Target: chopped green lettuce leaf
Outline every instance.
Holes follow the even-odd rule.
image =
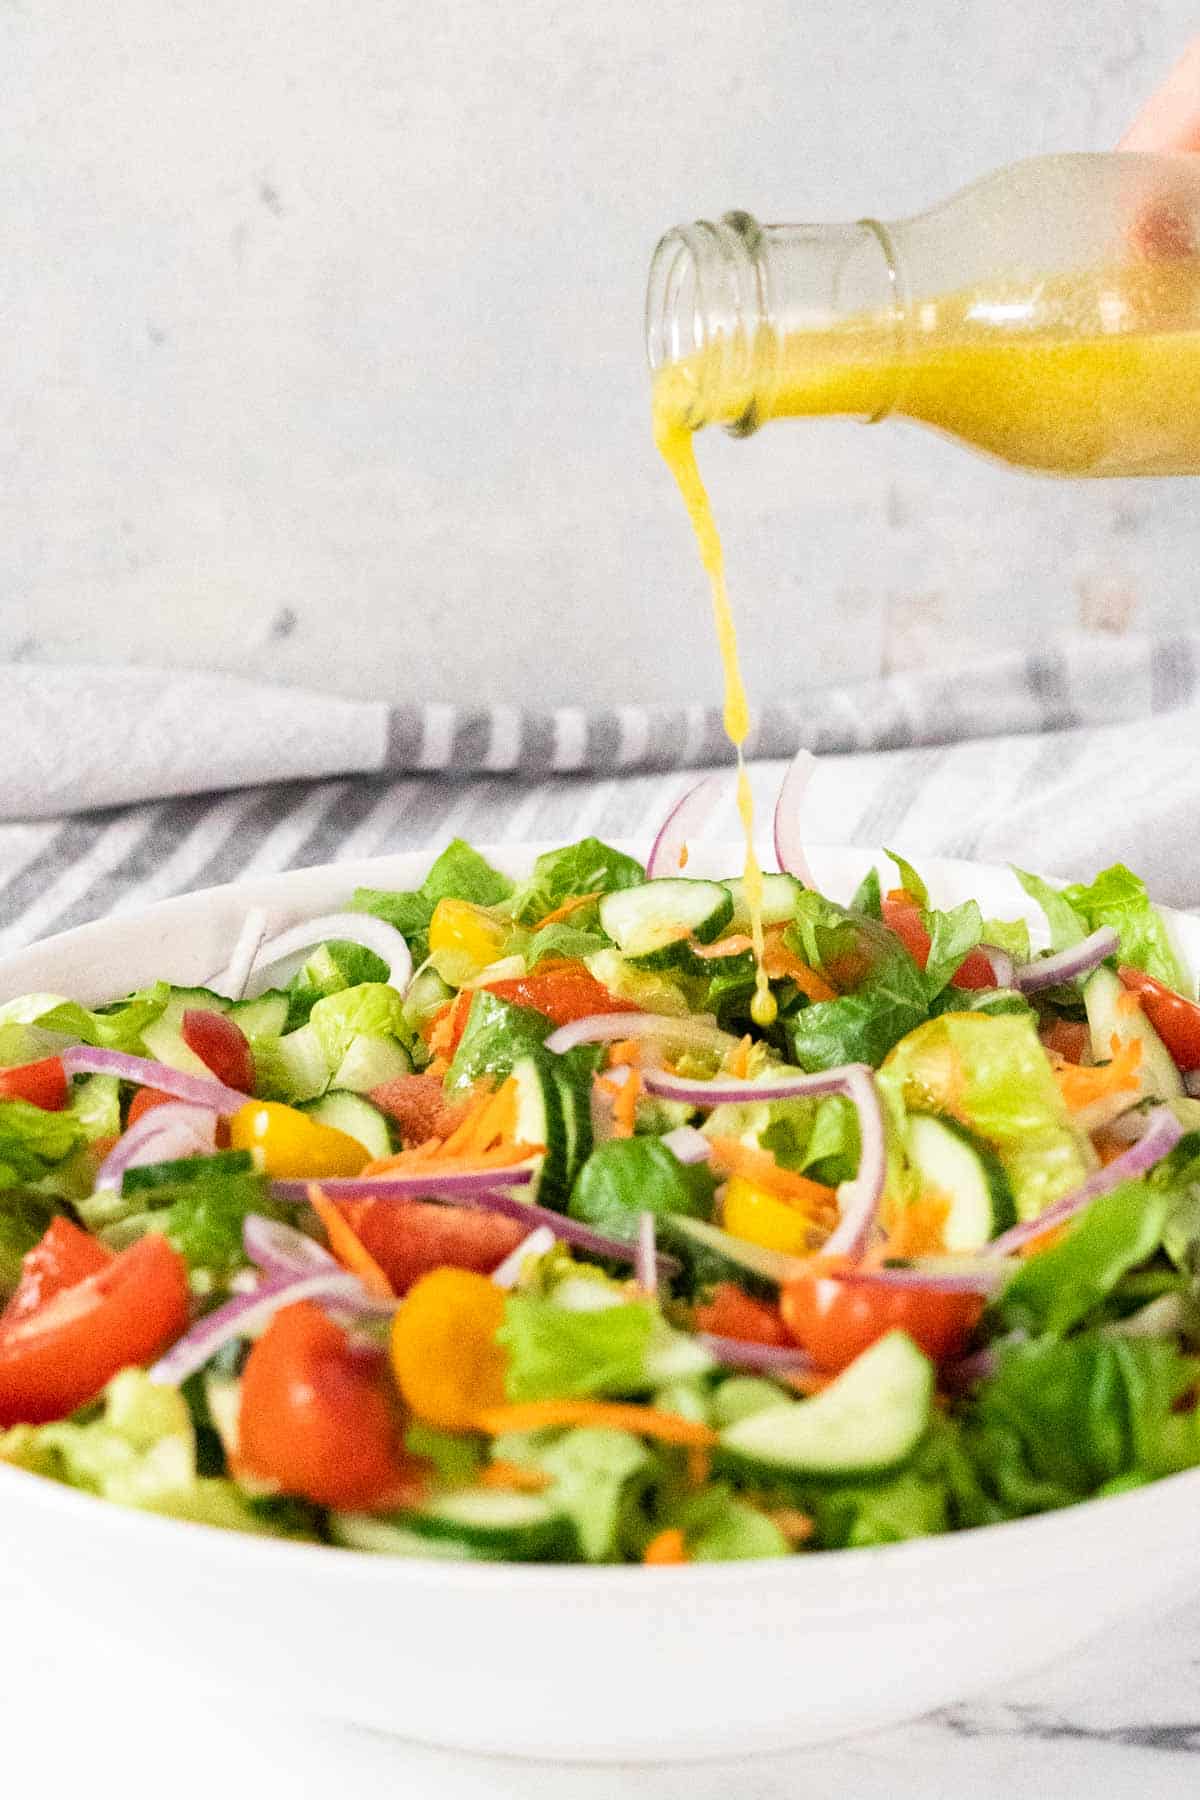
[[[1026,892],[1042,909],[1051,933],[1051,949],[1056,951],[1068,948],[1081,941],[1088,935],[1089,927],[1084,919],[1063,892],[1042,879],[1013,865],[1013,872]]]
[[[895,865],[900,876],[900,885],[921,909],[928,907],[928,890],[926,884],[912,865],[894,851],[886,848],[885,853]]]
[[[1020,1219],[1032,1218],[1083,1182],[1091,1167],[1088,1144],[1073,1127],[1031,1014],[954,1012],[927,1021],[894,1048],[878,1078],[906,1109],[940,1112],[954,1118],[990,1143],[999,1155],[1012,1186]]]
[[[428,951],[427,932],[436,903],[443,898],[463,899],[482,906],[500,905],[510,898],[514,885],[462,839],[454,839],[438,856],[418,890],[393,891],[360,887],[354,893],[349,910],[367,912],[390,923],[407,938],[417,963],[423,961]]]
[[[611,1139],[598,1145],[587,1159],[574,1184],[568,1208],[570,1216],[610,1236],[631,1241],[636,1235],[640,1213],[648,1211],[660,1220],[676,1215],[709,1219],[716,1182],[705,1163],[685,1167],[657,1137],[637,1136],[626,1139]]]
[[[476,1479],[483,1462],[483,1453],[477,1437],[443,1431],[415,1420],[407,1429],[404,1440],[406,1452],[431,1464],[440,1482],[449,1486],[467,1485]]]
[[[70,1110],[48,1111],[18,1099],[0,1100],[0,1189],[38,1182],[62,1165],[84,1142],[84,1132]]]
[[[931,910],[923,913],[923,920],[930,936],[931,946],[924,973],[926,993],[930,1001],[945,989],[967,955],[978,946],[983,934],[983,920],[975,900],[969,900],[948,911]]]
[[[331,940],[316,947],[287,988],[289,1007],[285,1029],[291,1031],[307,1023],[313,1007],[320,999],[358,985],[386,983],[389,971],[383,959],[367,947],[345,940]]]
[[[96,1074],[77,1082],[72,1096],[70,1110],[85,1140],[90,1143],[102,1139],[115,1138],[121,1134],[120,1085],[117,1076]]]
[[[71,1420],[35,1427],[18,1425],[0,1435],[0,1460],[122,1504],[224,1528],[252,1531],[267,1530],[231,1481],[197,1475],[195,1434],[186,1400],[176,1390],[154,1384],[143,1370],[127,1369],[118,1374],[106,1389],[98,1417],[93,1408]]]
[[[892,1047],[928,1015],[926,978],[895,935],[882,924],[838,907],[810,890],[798,895],[796,917],[784,940],[811,966],[829,975],[843,991],[836,1000],[817,1002],[787,1017],[784,1026],[792,1057],[803,1070],[816,1071],[859,1061],[877,1066]]]
[[[1066,889],[1063,896],[1091,932],[1102,926],[1114,927],[1120,938],[1120,962],[1148,972],[1174,989],[1190,994],[1193,990],[1172,947],[1162,917],[1149,898],[1144,882],[1123,864],[1117,863],[1099,874],[1089,885],[1074,884]]]
[[[582,1427],[561,1433],[509,1434],[495,1440],[492,1447],[495,1458],[542,1470],[554,1478],[549,1494],[573,1523],[583,1556],[591,1563],[611,1562],[638,1549],[646,1536],[644,1502],[660,1478],[660,1466],[653,1452],[639,1439],[623,1431],[594,1427]]]
[[[8,1298],[20,1280],[22,1259],[41,1239],[58,1209],[49,1197],[14,1191],[0,1194],[0,1306]]]
[[[994,918],[984,921],[982,941],[1005,951],[1019,965],[1029,961],[1032,953],[1028,923],[1023,918],[1009,921]]]
[[[513,917],[520,922],[532,925],[569,899],[586,894],[599,895],[642,884],[646,878],[643,865],[592,836],[536,858],[531,876],[518,887],[513,897]]]
[[[92,1012],[67,998],[41,993],[23,996],[0,1006],[0,1027],[10,1024],[33,1025],[42,1031],[55,1032],[92,1046],[145,1054],[141,1032],[161,1016],[170,995],[169,984],[159,983],[110,1006]]]
[[[355,1039],[361,1035],[401,1038],[406,1033],[402,996],[387,983],[367,982],[322,998],[313,1005],[309,1021],[331,1073],[339,1067]]]
[[[504,1385],[510,1402],[547,1398],[629,1394],[643,1391],[651,1384],[647,1358],[662,1325],[656,1308],[648,1302],[628,1301],[593,1310],[576,1310],[532,1294],[511,1294],[506,1301],[504,1322],[497,1336],[509,1354]]]
[[[583,929],[578,923],[556,922],[544,927],[535,933],[524,947],[523,953],[528,971],[534,969],[540,961],[550,957],[582,961],[607,946],[608,940],[598,928],[591,930]]]
[[[661,1514],[661,1527],[676,1527],[684,1533],[689,1559],[694,1562],[722,1562],[780,1557],[790,1554],[790,1546],[779,1526],[762,1511],[736,1496],[726,1483],[709,1483],[698,1492],[686,1496]]]
[[[876,868],[872,866],[859,884],[850,902],[850,910],[879,921],[882,916],[882,896],[880,876]]]

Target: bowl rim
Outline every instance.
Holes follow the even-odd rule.
[[[769,1592],[782,1580],[803,1580],[807,1609],[888,1613],[888,1579],[930,1579],[941,1588],[1039,1585],[1044,1580],[1048,1552],[1080,1571],[1110,1554],[1114,1528],[1124,1519],[1142,1541],[1178,1554],[1183,1538],[1146,1532],[1146,1522],[1157,1512],[1165,1523],[1191,1520],[1200,1486],[1200,1468],[1180,1471],[1121,1494],[1096,1497],[1048,1512],[895,1543],[744,1562],[693,1563],[647,1570],[643,1565],[495,1562],[401,1557],[230,1529],[125,1506],[12,1465],[0,1464],[0,1510],[10,1501],[55,1512],[119,1539],[145,1537],[164,1548],[191,1544],[195,1553],[232,1569],[263,1559],[275,1574],[487,1592],[515,1584],[533,1596],[569,1580],[573,1593],[624,1591],[676,1596],[732,1585]],[[10,975],[47,950],[100,948],[115,929],[162,923],[218,902],[286,903],[292,890],[345,879],[347,886],[429,860],[439,849],[435,846],[257,876],[165,898],[139,910],[86,923],[0,957],[0,997],[10,989]],[[1004,875],[1003,865],[929,855],[920,859],[936,887],[939,876]],[[539,842],[476,846],[499,866],[525,866],[555,843]],[[888,858],[879,848],[813,845],[808,852],[818,866],[828,857],[877,865]],[[1178,944],[1181,925],[1197,939],[1189,964],[1200,965],[1200,918],[1163,907],[1172,936]],[[613,838],[614,846],[644,857],[648,846],[643,839]],[[737,844],[703,845],[705,858],[743,853]]]

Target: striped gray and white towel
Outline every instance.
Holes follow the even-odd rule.
[[[1140,701],[1148,716],[1116,723],[1063,725],[1102,710],[1100,694],[1071,686],[1065,664],[1043,661],[1020,729],[1002,735],[822,755],[805,801],[805,834],[812,843],[889,844],[918,859],[922,853],[1017,861],[1048,874],[1084,876],[1120,856],[1142,871],[1160,899],[1185,907],[1200,905],[1200,705],[1187,705],[1195,650],[1184,643],[1169,654],[1161,648],[1141,665],[1109,710]],[[457,833],[479,842],[564,841],[587,832],[609,837],[648,835],[694,776],[675,773],[522,775],[380,774],[262,783],[217,794],[211,769],[203,793],[93,811],[83,816],[0,825],[0,952],[109,912],[127,912],[174,893],[280,869],[442,843]],[[764,824],[786,764],[773,759],[753,764],[752,779]],[[737,836],[732,785],[709,830],[713,838]],[[1044,705],[1061,728],[1039,731],[1028,728],[1037,705]],[[1149,709],[1175,702],[1169,718]]]
[[[0,764],[0,818],[32,819],[198,793],[329,776],[443,772],[458,777],[507,773],[539,778],[551,773],[661,771],[712,765],[728,758],[718,705],[535,709],[357,701],[215,674],[128,667],[73,667],[17,664],[0,666],[0,714],[6,751]],[[1177,712],[1198,695],[1200,635],[1158,639],[1077,636],[1026,656],[1007,655],[979,665],[891,676],[841,687],[818,687],[766,704],[756,722],[747,752],[756,760],[790,758],[801,745],[822,753],[852,753],[1084,727]]]

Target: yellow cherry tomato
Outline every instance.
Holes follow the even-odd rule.
[[[323,1124],[295,1108],[281,1103],[255,1100],[246,1104],[229,1119],[230,1148],[254,1152],[265,1174],[277,1179],[318,1179],[357,1176],[371,1159],[369,1150],[351,1135]]]
[[[464,980],[500,958],[511,927],[472,903],[452,898],[444,898],[436,904],[430,923],[428,937],[430,951],[441,955],[450,954],[470,971]]]
[[[782,1197],[742,1176],[733,1175],[727,1183],[723,1212],[724,1228],[734,1236],[783,1253],[802,1255],[810,1252],[813,1223],[810,1213],[802,1203]]]
[[[422,1276],[403,1299],[392,1324],[390,1345],[392,1365],[400,1393],[415,1415],[428,1424],[451,1431],[471,1430],[482,1411],[504,1403],[506,1354],[496,1335],[504,1319],[505,1295],[489,1278],[469,1270],[441,1267]]]

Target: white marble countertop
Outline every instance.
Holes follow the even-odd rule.
[[[5,1743],[6,1791],[22,1791],[21,1775],[52,1800],[71,1793],[121,1794],[124,1800],[209,1800],[218,1791],[269,1800],[344,1793],[365,1800],[612,1800],[730,1800],[786,1800],[844,1792],[855,1800],[936,1800],[942,1795],[984,1800],[1071,1800],[1095,1794],[1193,1800],[1200,1787],[1200,1601],[1188,1608],[1123,1628],[1064,1665],[990,1696],[884,1733],[783,1755],[676,1766],[569,1767],[460,1756],[256,1707],[252,1699],[212,1698],[175,1682],[166,1657],[142,1668],[88,1657],[87,1673],[56,1649],[53,1620],[0,1645],[0,1721]],[[71,1628],[59,1628],[58,1638],[80,1648]]]

